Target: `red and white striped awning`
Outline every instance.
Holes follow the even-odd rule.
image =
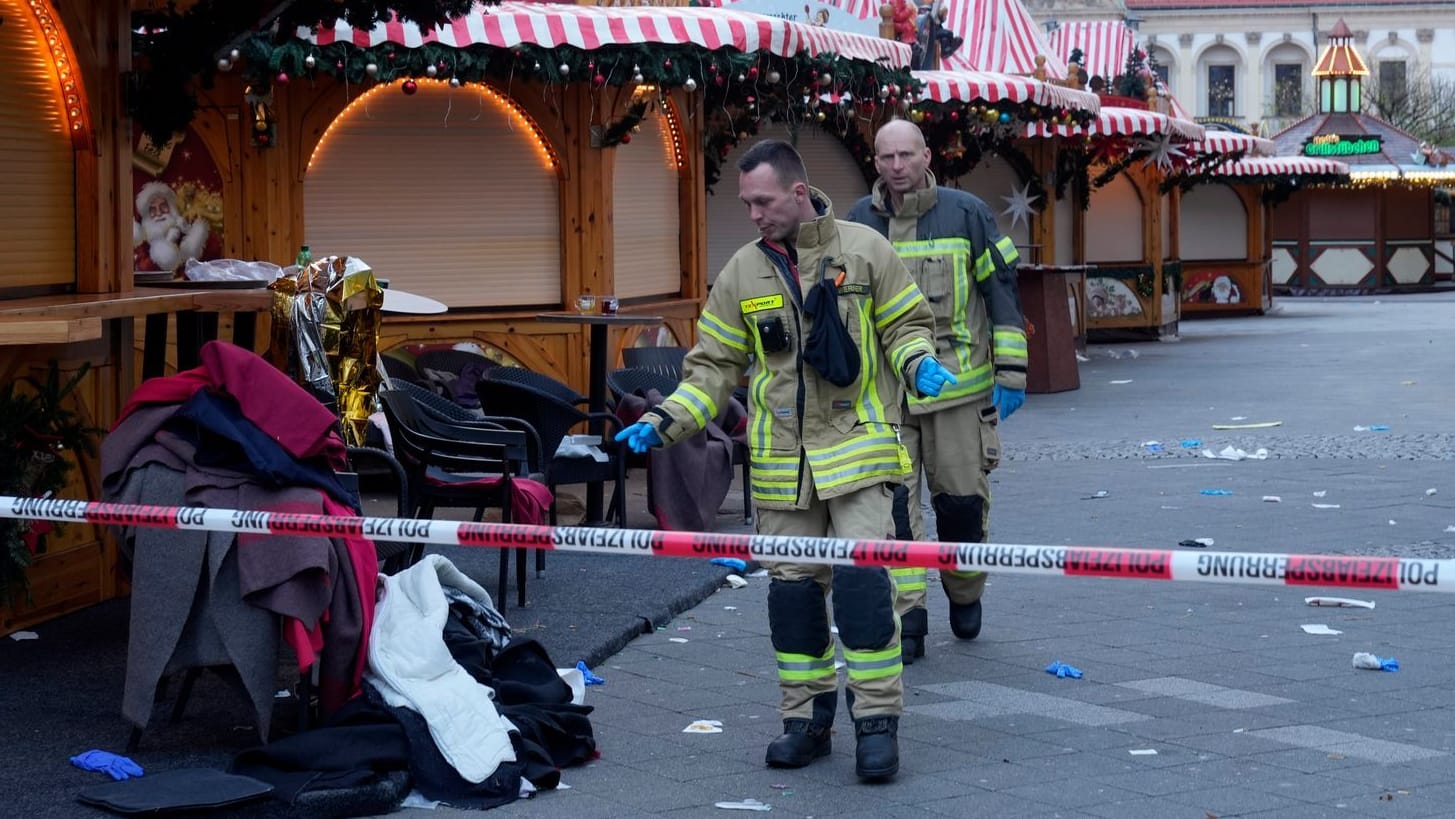
[[[984,102],[991,103],[1003,101],[1061,107],[1090,112],[1095,112],[1100,109],[1099,97],[1092,93],[1040,81],[1033,78],[985,72],[959,71],[915,71],[912,76],[924,83],[923,97],[935,102]]]
[[[390,43],[409,49],[432,43],[451,47],[490,46],[504,48],[527,44],[549,48],[568,46],[588,51],[610,46],[651,43],[660,44],[695,45],[709,50],[730,49],[746,52],[764,51],[784,57],[832,53],[851,59],[881,63],[891,68],[907,68],[911,57],[911,46],[886,38],[872,37],[787,21],[779,18],[718,8],[682,7],[608,7],[520,2],[506,2],[490,7],[477,3],[467,15],[425,32],[413,23],[391,20],[367,30],[354,29],[341,19],[333,27],[320,27],[316,33],[300,26],[297,37],[323,47],[340,41],[364,48]]]
[[[1081,65],[1090,76],[1099,76],[1109,80],[1123,73],[1127,59],[1134,46],[1135,34],[1121,21],[1073,21],[1062,23],[1050,36],[1050,42],[1058,57],[1068,62],[1073,51],[1079,48],[1083,51]]]
[[[1270,140],[1250,135],[1228,131],[1206,130],[1204,138],[1190,146],[1192,151],[1199,154],[1226,154],[1242,152],[1248,157],[1270,157],[1276,155],[1276,145]]]
[[[1019,0],[946,0],[948,12],[945,26],[951,31],[964,39],[963,45],[951,56],[942,60],[942,68],[955,71],[983,71],[1010,74],[1032,74],[1036,69],[1035,57],[1046,57],[1045,67],[1052,78],[1065,78],[1067,71],[1064,61],[1056,55],[1038,24]]]
[[[1349,176],[1349,166],[1344,163],[1327,159],[1289,156],[1276,156],[1272,157],[1248,157],[1218,166],[1211,171],[1212,175],[1230,177],[1259,177],[1328,176],[1345,177]]]
[[[1195,142],[1204,138],[1205,130],[1202,126],[1190,121],[1171,117],[1153,111],[1109,106],[1100,109],[1096,119],[1084,126],[1040,123],[1031,123],[1028,127],[1028,136],[1069,136],[1086,134],[1096,136],[1140,136],[1169,135],[1177,142]]]

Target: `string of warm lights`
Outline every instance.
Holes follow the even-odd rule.
[[[341,124],[349,120],[351,112],[362,105],[373,95],[387,91],[391,92],[407,84],[416,90],[421,86],[448,88],[454,91],[464,90],[475,93],[494,104],[509,116],[514,125],[521,127],[529,136],[545,166],[553,171],[559,168],[559,157],[547,137],[534,119],[519,103],[485,83],[458,83],[436,79],[421,78],[406,80],[402,83],[385,83],[374,86],[350,101],[329,126],[317,143],[308,161],[309,170],[321,154],[330,137]],[[415,91],[405,90],[409,95]]]
[[[667,128],[670,155],[668,159],[671,168],[681,171],[685,166],[684,154],[685,150],[685,139],[680,118],[673,101],[669,98],[664,97],[661,102],[660,109]]]
[[[74,144],[79,147],[89,144],[91,132],[87,118],[88,106],[73,56],[74,51],[63,26],[57,22],[55,13],[47,0],[28,0],[29,7],[42,41],[47,45],[70,135]]]

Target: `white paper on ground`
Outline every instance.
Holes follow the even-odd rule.
[[[1311,507],[1318,509],[1337,509],[1341,508],[1341,504],[1313,503]]]
[[[40,639],[38,633],[31,631],[18,631],[10,634],[10,638],[15,641],[36,640]]]
[[[1338,635],[1344,632],[1336,630],[1329,627],[1325,624],[1303,624],[1301,627],[1305,633],[1313,635]]]
[[[1216,424],[1212,425],[1212,429],[1219,430],[1257,429],[1278,427],[1282,425],[1282,421],[1268,421],[1266,422],[1243,423],[1237,424]]]
[[[1337,597],[1314,596],[1305,598],[1306,605],[1315,606],[1354,607],[1369,609],[1374,609],[1376,604],[1372,601],[1367,601],[1349,598]]]
[[[1116,385],[1122,385],[1126,384],[1133,383],[1133,379],[1123,379],[1119,380],[1112,380],[1108,383]]]
[[[1239,448],[1230,445],[1215,453],[1209,449],[1201,449],[1201,455],[1206,458],[1237,461],[1246,460],[1265,460],[1270,456],[1267,448],[1259,448],[1251,453]]]
[[[442,803],[424,797],[418,790],[412,790],[401,803],[401,807],[410,808],[436,809]]]
[[[730,574],[725,577],[724,580],[731,588],[737,589],[746,587],[748,584],[746,580],[740,576],[735,574]],[[755,573],[753,576],[758,576]]]
[[[717,720],[698,720],[689,724],[683,731],[685,733],[722,733],[722,722]]]
[[[1327,490],[1319,490],[1312,493],[1314,497],[1322,498],[1327,495]]]
[[[741,810],[767,812],[772,810],[771,805],[760,802],[755,799],[747,799],[740,802],[729,802],[725,801],[713,803],[715,807],[727,810]]]
[[[1270,503],[1281,503],[1281,497],[1274,495],[1266,495],[1262,497],[1262,501]]]
[[[584,704],[585,686],[584,676],[579,668],[557,668],[556,672],[561,679],[566,682],[572,693],[571,704],[580,706]]]
[[[1144,756],[1159,755],[1156,749],[1130,749],[1128,754],[1136,756]]]
[[[690,641],[686,638],[677,637],[668,638],[670,642],[679,643],[686,643]]]

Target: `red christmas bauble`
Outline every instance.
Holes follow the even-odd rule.
[[[275,84],[286,85],[290,80],[289,75],[285,72],[279,72],[274,79]]]
[[[621,136],[620,143],[623,144],[629,144],[632,138],[630,133],[626,133]]]
[[[595,86],[599,87],[604,85],[606,81],[606,77],[604,75],[597,73],[599,74],[594,75],[592,81]]]
[[[418,89],[417,83],[413,79],[408,79],[403,82],[401,87],[404,94],[409,95],[415,94]]]
[[[672,62],[669,58],[663,61],[663,68],[670,70],[672,66]]]

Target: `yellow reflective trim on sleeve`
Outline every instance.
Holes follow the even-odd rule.
[[[687,409],[694,419],[699,427],[705,427],[712,420],[716,418],[717,413],[716,406],[705,392],[696,386],[682,382],[670,398]]]
[[[982,252],[975,262],[975,277],[977,282],[986,281],[995,270],[995,265],[989,250]]]
[[[1006,266],[1009,267],[1014,267],[1019,260],[1019,253],[1012,239],[1007,236],[1002,236],[995,243],[997,249],[1000,253]]]
[[[745,315],[765,310],[780,308],[784,307],[784,298],[782,294],[763,296],[740,300],[740,311]]]
[[[914,395],[907,396],[911,405],[926,405],[989,391],[993,385],[992,364],[986,363],[980,367],[956,372],[957,384],[944,386],[940,395],[934,398],[924,398]]]
[[[748,337],[746,333],[728,324],[704,309],[698,323],[699,331],[734,349],[744,352],[748,351]]]
[[[924,301],[924,297],[916,285],[911,284],[895,295],[886,304],[876,308],[874,312],[876,328],[882,330],[916,305]]]

